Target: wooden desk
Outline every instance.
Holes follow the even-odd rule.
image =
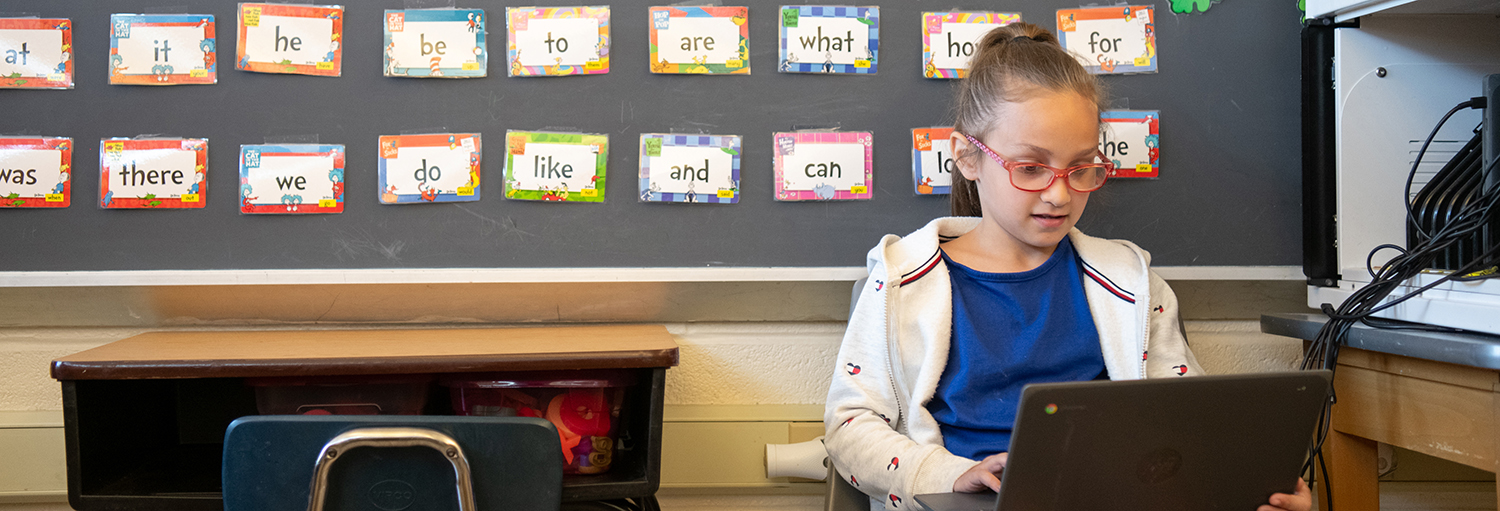
[[[79,510],[222,509],[220,473],[224,430],[237,417],[256,414],[254,391],[242,381],[243,377],[460,373],[464,372],[615,369],[635,372],[639,383],[626,389],[619,436],[628,440],[606,474],[565,477],[563,501],[651,497],[659,486],[661,429],[665,369],[678,363],[677,345],[661,325],[398,330],[313,330],[146,333],[53,361],[51,375],[62,383],[70,505]],[[429,413],[446,408],[447,397],[437,388],[429,402]]]
[[[1361,325],[1351,329],[1349,344],[1340,350],[1334,383],[1337,401],[1333,408],[1332,430],[1324,446],[1335,507],[1341,511],[1379,510],[1379,500],[1376,461],[1376,442],[1382,442],[1488,471],[1500,470],[1500,367],[1492,367],[1500,353],[1500,338],[1483,335],[1440,334],[1425,332],[1377,330]],[[1317,314],[1282,314],[1262,316],[1262,332],[1311,340],[1326,318]]]

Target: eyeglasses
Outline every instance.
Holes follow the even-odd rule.
[[[1008,162],[974,137],[964,133],[965,138],[1008,171],[1010,183],[1017,189],[1029,192],[1040,192],[1050,187],[1056,178],[1062,177],[1069,188],[1079,192],[1092,192],[1102,187],[1108,176],[1114,173],[1116,167],[1100,152],[1096,155],[1104,162],[1078,165],[1061,169],[1037,163],[1023,162]]]

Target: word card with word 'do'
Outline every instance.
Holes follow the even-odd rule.
[[[966,76],[970,60],[977,51],[981,39],[993,29],[1021,21],[1020,13],[985,12],[924,12],[922,16],[923,22],[923,76],[927,78],[944,79],[960,79]]]
[[[343,145],[293,144],[284,145],[266,144],[262,145],[242,145],[240,149],[240,212],[247,214],[277,214],[342,213],[344,205],[345,150]]]
[[[479,133],[445,133],[395,136],[381,136],[379,140],[379,167],[380,201],[385,204],[404,204],[426,202],[463,202],[480,200],[481,138]]]
[[[482,9],[407,9],[409,10],[385,10],[384,55],[384,75],[390,77],[436,78],[474,78],[487,76],[487,53],[485,39],[486,16]]]
[[[1160,165],[1159,128],[1160,112],[1156,110],[1143,111],[1137,110],[1112,110],[1101,113],[1101,118],[1105,123],[1105,128],[1101,134],[1100,151],[1116,165],[1116,171],[1109,178],[1159,178]]]
[[[603,202],[605,197],[606,165],[608,158],[608,136],[598,134],[507,131],[507,154],[505,170],[505,197],[509,199],[557,202]]]
[[[341,70],[344,8],[338,5],[319,6],[307,5],[254,3],[240,3],[238,17],[239,22],[236,69],[254,72],[327,76],[340,76]]]
[[[815,6],[782,6],[780,12],[780,72],[801,73],[875,74],[877,70],[879,43],[879,7]]]
[[[651,7],[650,52],[650,68],[653,73],[682,74],[750,74],[748,46],[749,42],[748,7],[675,7]]]
[[[101,140],[99,207],[112,209],[204,208],[206,203],[206,186],[208,141],[204,139],[131,139],[116,138]]]
[[[0,18],[0,88],[72,89],[74,70],[72,59],[72,27],[70,19],[32,18]]]
[[[71,161],[73,142],[71,138],[51,137],[23,137],[19,138],[0,138],[0,208],[69,208],[71,193]]]
[[[1128,74],[1157,72],[1157,58],[1153,19],[1153,8],[1149,6],[1115,6],[1109,7],[1066,9],[1057,11],[1057,34],[1063,47],[1072,52],[1086,69],[1095,74]]]
[[[797,131],[773,133],[774,149],[774,169],[776,200],[785,201],[828,200],[862,200],[872,198],[873,170],[873,135],[869,132]]]
[[[507,7],[507,51],[509,76],[518,77],[604,74],[609,72],[610,32],[610,8],[606,6],[588,7]]]
[[[739,201],[741,136],[731,135],[642,134],[640,161],[640,200],[644,202],[668,202],[733,204]]]
[[[912,129],[913,146],[912,153],[914,189],[917,195],[941,195],[950,193],[953,173],[957,171],[955,160],[951,147],[950,137],[953,131],[952,127],[933,127]]]
[[[112,14],[110,34],[109,83],[119,85],[155,85],[216,84],[216,54],[215,17],[210,15],[144,14]]]

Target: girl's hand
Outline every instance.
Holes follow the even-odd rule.
[[[1008,453],[1000,453],[987,457],[958,477],[953,486],[953,492],[964,493],[977,493],[987,489],[993,491],[998,492],[1000,488],[999,474],[1003,471],[1008,459]],[[1301,510],[1291,510],[1294,511],[1305,511],[1306,507]]]
[[[1310,511],[1312,504],[1310,488],[1304,480],[1299,478],[1294,496],[1281,493],[1272,494],[1267,505],[1260,506],[1257,511]]]

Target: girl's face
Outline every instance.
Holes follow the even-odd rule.
[[[1078,221],[1088,201],[1089,193],[1071,190],[1063,177],[1056,177],[1049,187],[1039,192],[1023,191],[1012,185],[1007,170],[955,132],[951,141],[952,147],[961,148],[977,156],[962,158],[958,167],[965,177],[975,182],[983,213],[982,235],[994,242],[1022,253],[1050,254]],[[997,109],[996,121],[987,134],[972,134],[1007,162],[1032,162],[1059,168],[1094,162],[1097,152],[1099,121],[1097,108],[1094,103],[1073,92],[1059,91],[1042,91],[1021,102],[1002,102]]]

